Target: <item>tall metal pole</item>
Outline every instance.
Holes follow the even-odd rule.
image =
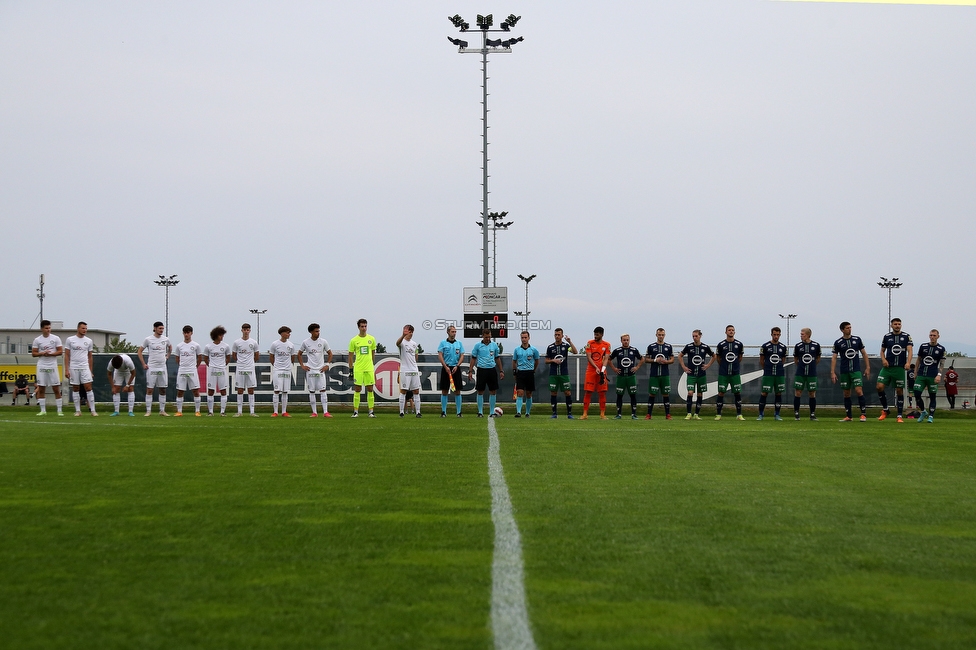
[[[786,314],[788,315],[779,314],[779,316],[787,321],[787,340],[786,344],[788,348],[790,344],[790,320],[797,318],[797,314]]]
[[[483,93],[483,216],[483,287],[488,288],[488,217],[489,213],[488,158],[488,81],[487,68],[488,62],[487,31],[482,31]]]
[[[168,296],[170,287],[179,284],[180,281],[175,278],[179,277],[176,274],[168,276],[159,275],[160,280],[154,280],[154,283],[165,288],[165,311],[164,326],[165,334],[169,335],[168,324],[169,298]]]
[[[529,314],[530,315],[528,299],[528,289],[529,283],[538,275],[534,274],[527,277],[521,274],[517,274],[519,278],[525,282],[525,308],[524,312],[520,312],[516,311],[515,314],[523,318],[523,329],[528,329]]]
[[[265,309],[263,310],[255,309],[250,309],[249,312],[256,315],[257,319],[257,342],[260,347],[260,321],[261,315],[266,313],[269,310]]]
[[[45,278],[44,274],[40,274],[39,283],[39,287],[37,291],[37,296],[40,302],[40,320],[43,321],[43,304],[45,296],[44,291]]]
[[[889,279],[882,276],[879,276],[882,281],[877,283],[879,287],[886,289],[888,293],[888,319],[886,327],[886,332],[890,331],[890,325],[892,316],[891,303],[892,290],[899,288],[904,284],[898,281],[898,278]]]

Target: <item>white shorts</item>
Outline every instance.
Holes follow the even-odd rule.
[[[326,374],[320,371],[310,370],[306,374],[306,386],[309,393],[326,391]]]
[[[207,381],[207,386],[208,390],[221,391],[225,391],[228,386],[228,374],[226,369],[215,369],[209,366],[208,370]]]
[[[150,367],[146,372],[147,389],[160,388],[165,390],[168,386],[168,372],[166,368],[154,368]]]
[[[199,376],[197,371],[195,368],[189,371],[178,371],[177,380],[177,390],[183,391],[192,390],[198,390],[200,386],[199,383]]]
[[[127,381],[132,371],[126,370],[113,370],[113,385],[125,387],[128,383]]]
[[[57,368],[57,367],[48,369],[42,368],[37,368],[35,386],[58,386],[62,384]]]
[[[85,367],[86,368],[69,368],[69,381],[70,385],[75,386],[92,383],[92,374],[89,368]]]
[[[421,388],[420,372],[400,372],[400,388],[407,391],[420,390]]]
[[[238,389],[243,389],[256,388],[257,375],[255,370],[237,370],[235,374],[235,384]]]
[[[273,372],[273,390],[276,392],[289,392],[291,384],[291,370],[279,370],[275,369]]]

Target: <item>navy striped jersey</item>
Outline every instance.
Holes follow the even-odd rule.
[[[564,342],[559,344],[554,342],[547,347],[546,358],[552,360],[562,356],[562,362],[558,364],[547,363],[550,376],[559,375],[569,375],[568,366],[568,362],[570,350],[569,344]]]
[[[912,340],[910,335],[904,332],[897,334],[890,332],[883,337],[882,346],[888,365],[894,367],[904,367],[907,361],[907,346],[913,345]]]
[[[764,376],[785,376],[785,361],[787,353],[787,348],[785,344],[769,341],[761,346],[760,352],[764,359],[764,367],[763,365]]]
[[[681,355],[685,357],[686,365],[691,371],[688,375],[696,377],[705,375],[703,368],[707,358],[713,356],[713,352],[709,346],[705,344],[696,345],[693,343],[689,343],[682,350]]]
[[[849,338],[842,337],[836,340],[833,345],[833,352],[838,355],[840,363],[840,372],[844,373],[861,372],[860,364],[861,352],[864,348],[861,338],[857,336],[852,336]]]
[[[671,345],[666,343],[659,344],[655,342],[651,344],[647,347],[646,355],[652,359],[660,355],[666,360],[673,357],[673,349]],[[669,365],[650,362],[647,364],[650,369],[650,376],[654,377],[669,376]]]
[[[935,377],[939,372],[939,365],[946,355],[946,349],[940,344],[932,345],[929,343],[924,343],[919,348],[917,357],[916,372],[918,377]]]
[[[716,355],[719,361],[719,375],[726,376],[731,376],[740,374],[740,361],[744,351],[744,347],[741,341],[734,339],[732,341],[724,340],[717,345],[716,350]]]
[[[794,348],[794,355],[796,363],[796,376],[813,377],[817,377],[817,362],[821,355],[821,347],[819,343],[811,340],[809,343],[799,342]]]
[[[629,376],[635,374],[636,367],[641,357],[640,352],[637,348],[631,346],[626,348],[621,346],[613,350],[610,355],[610,360],[615,362],[615,366],[619,369],[621,375]]]

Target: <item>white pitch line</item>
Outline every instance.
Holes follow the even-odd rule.
[[[500,650],[536,648],[529,623],[524,584],[523,564],[519,531],[512,511],[512,507],[499,452],[500,446],[494,419],[488,417],[489,442],[488,453],[488,464],[492,501],[492,518],[495,529],[492,575],[491,622],[495,648]]]

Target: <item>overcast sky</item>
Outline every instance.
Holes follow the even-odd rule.
[[[823,344],[838,337],[837,323],[849,319],[874,353],[885,330],[888,294],[876,285],[880,275],[901,278],[892,309],[918,344],[936,326],[948,347],[976,353],[973,224],[976,207],[976,8],[966,7],[780,2],[762,0],[635,2],[405,2],[55,2],[0,1],[0,187],[5,275],[0,300],[0,327],[29,326],[38,314],[37,275],[46,273],[45,318],[124,331],[139,343],[163,317],[163,290],[152,283],[161,273],[181,280],[171,293],[170,334],[190,322],[201,339],[218,322],[235,333],[252,308],[268,309],[261,322],[264,350],[281,323],[301,334],[313,319],[334,347],[345,348],[362,316],[380,341],[391,347],[406,321],[418,325],[417,339],[431,350],[444,333],[422,331],[422,321],[461,317],[462,287],[481,284],[481,90],[480,55],[458,53],[445,37],[458,35],[446,17],[458,12],[474,26],[476,13],[520,14],[515,53],[490,57],[491,210],[507,210],[515,225],[499,237],[498,285],[508,285],[512,311],[522,308],[523,285],[516,274],[538,274],[530,286],[531,316],[563,327],[580,344],[601,324],[612,342],[625,330],[644,348],[660,325],[677,346],[697,327],[714,344],[732,322],[745,344],[761,344],[781,313],[798,313],[791,329],[809,325]],[[537,332],[533,343],[549,343],[549,332]]]

